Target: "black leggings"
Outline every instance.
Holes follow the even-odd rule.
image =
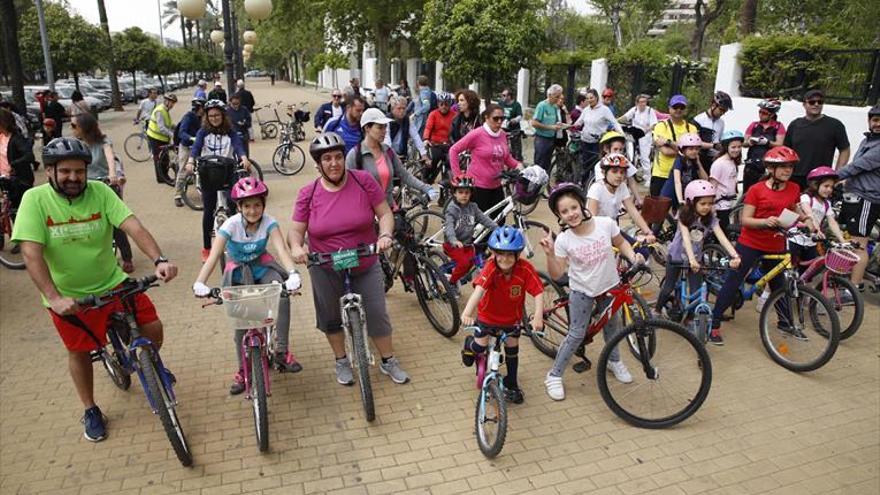
[[[118,228],[113,228],[113,236],[115,244],[119,251],[123,261],[130,262],[133,258],[132,248],[128,238],[125,232]],[[118,186],[110,186],[121,200],[122,198],[122,189]]]
[[[742,283],[748,274],[758,262],[762,263],[761,269],[766,273],[772,269],[778,262],[778,260],[768,260],[761,262],[761,257],[765,254],[772,254],[745,246],[737,243],[736,250],[741,258],[741,266],[735,271],[729,271],[721,289],[713,311],[713,328],[718,328],[723,314],[733,303]],[[782,273],[770,280],[769,285],[772,291],[783,289],[784,283]],[[780,314],[780,321],[788,321],[783,319]]]
[[[203,249],[211,249],[212,235],[214,227],[214,216],[217,205],[217,189],[210,189],[203,186],[201,192],[204,207],[202,217]],[[236,212],[236,208],[235,203],[231,200],[228,189],[223,189],[226,196],[226,202],[231,211],[229,213],[229,217]]]

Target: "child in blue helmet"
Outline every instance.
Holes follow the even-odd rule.
[[[519,256],[525,245],[523,233],[510,225],[495,229],[489,239],[488,246],[493,255],[488,261],[474,283],[475,288],[467,303],[461,318],[464,325],[476,325],[480,328],[473,335],[466,337],[462,354],[462,362],[467,366],[471,366],[476,355],[486,351],[490,335],[499,335],[504,330],[508,335],[504,348],[507,373],[503,381],[507,401],[519,404],[525,400],[517,381],[518,359],[518,339],[520,332],[526,294],[530,294],[535,300],[534,314],[531,323],[533,330],[540,331],[543,327],[543,285],[534,267]],[[476,320],[473,315],[476,309]]]

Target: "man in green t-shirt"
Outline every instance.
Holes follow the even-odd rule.
[[[504,112],[504,122],[502,129],[509,134],[510,150],[512,156],[519,161],[523,161],[522,150],[522,135],[520,125],[523,115],[522,107],[520,103],[514,100],[514,96],[511,88],[504,88],[501,93],[501,97],[498,103]]]
[[[539,103],[535,109],[531,123],[535,129],[534,148],[534,163],[542,167],[549,175],[551,171],[551,161],[557,135],[563,128],[564,124],[559,107],[563,97],[563,88],[558,84],[553,84],[546,90],[547,98]]]
[[[76,304],[75,299],[108,291],[126,280],[127,276],[119,266],[112,248],[113,227],[117,227],[133,239],[143,253],[154,260],[156,276],[167,283],[177,275],[177,267],[165,258],[153,237],[112,190],[100,181],[87,181],[87,166],[91,159],[89,148],[79,140],[63,137],[51,141],[43,148],[42,157],[49,183],[28,190],[23,197],[16,219],[12,239],[20,243],[28,273],[39,291],[57,330],[68,351],[68,367],[78,395],[86,409],[83,419],[86,440],[97,442],[106,438],[106,419],[94,402],[91,351],[106,344],[106,323],[111,312],[122,310],[120,302],[85,311]],[[163,340],[163,328],[153,304],[144,293],[134,297],[137,322],[141,333],[160,348]]]

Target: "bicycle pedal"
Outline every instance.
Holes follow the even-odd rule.
[[[579,373],[583,373],[590,370],[592,368],[592,364],[590,360],[584,357],[583,361],[574,364],[572,368],[575,372]]]

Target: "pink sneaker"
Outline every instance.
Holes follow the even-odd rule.
[[[234,376],[232,384],[229,391],[230,395],[237,395],[242,393],[246,389],[245,385],[244,374],[242,370],[238,370]]]
[[[282,372],[297,373],[303,369],[301,364],[296,359],[293,353],[289,351],[285,353],[277,353],[274,360],[277,369]]]

